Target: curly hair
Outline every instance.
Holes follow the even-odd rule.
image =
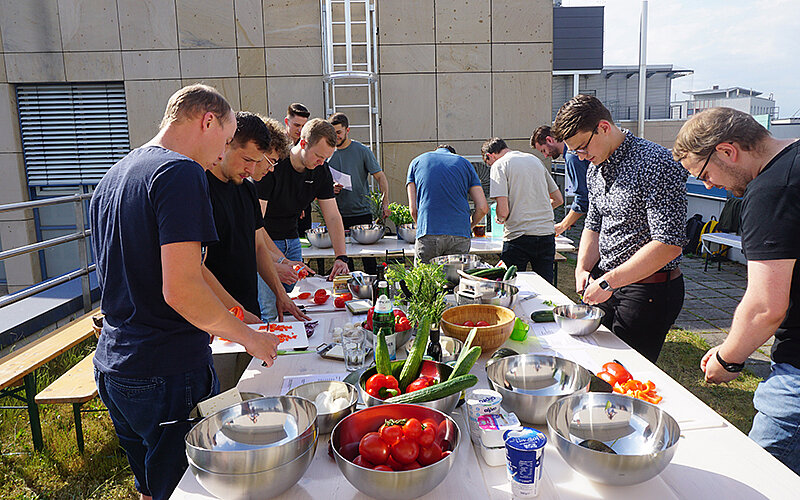
[[[280,159],[286,158],[289,154],[290,148],[291,146],[289,137],[285,133],[283,124],[275,119],[266,117],[261,117],[265,125],[269,135],[271,148],[277,153]]]

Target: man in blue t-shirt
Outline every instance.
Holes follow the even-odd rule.
[[[588,160],[582,160],[575,154],[569,151],[564,141],[556,141],[551,134],[551,128],[547,126],[540,126],[533,133],[530,142],[532,147],[548,157],[554,160],[563,155],[565,163],[565,172],[569,182],[567,191],[571,190],[574,195],[574,199],[569,211],[561,221],[555,224],[555,233],[557,237],[571,227],[589,210],[589,197],[586,177],[589,164]]]
[[[474,168],[470,162],[455,153],[455,149],[448,145],[439,145],[436,150],[424,153],[413,160],[409,166],[406,184],[410,211],[417,225],[417,237],[415,245],[415,261],[424,263],[437,256],[469,253],[471,230],[488,212],[488,206],[480,181]],[[471,217],[468,197],[472,198],[476,209]]]
[[[249,353],[270,365],[274,362],[278,340],[274,335],[257,332],[229,313],[228,308],[239,305],[203,265],[206,246],[217,240],[205,171],[221,156],[236,129],[236,119],[227,101],[212,87],[196,84],[182,88],[170,97],[159,132],[150,142],[134,150],[108,170],[94,192],[90,206],[93,248],[97,261],[97,272],[102,294],[101,311],[106,315],[94,358],[96,382],[135,477],[135,486],[144,498],[168,499],[187,467],[183,439],[191,426],[184,421],[197,403],[219,391],[209,346],[209,335],[219,335],[244,345]],[[183,423],[161,427],[158,423],[176,420]],[[257,322],[257,316],[247,313],[246,320]]]

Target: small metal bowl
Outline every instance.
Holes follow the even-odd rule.
[[[463,271],[475,268],[480,267],[482,261],[479,256],[472,254],[458,254],[454,255],[446,255],[433,258],[430,262],[436,264],[442,265],[444,271],[447,279],[452,285],[457,285],[461,278],[458,271]]]
[[[373,244],[382,238],[385,233],[385,226],[377,224],[364,224],[360,225],[351,226],[350,231],[351,237],[359,243],[364,245]]]
[[[679,425],[671,416],[656,406],[624,395],[609,393],[588,393],[566,397],[553,404],[548,410],[546,418],[551,440],[566,463],[583,475],[594,481],[617,486],[632,485],[646,481],[658,475],[670,462],[675,452],[680,435]],[[615,454],[595,450],[579,445],[586,440],[598,441],[612,448]]]
[[[591,334],[597,330],[604,316],[604,312],[600,308],[589,305],[580,304],[578,305],[566,305],[558,306],[553,309],[553,316],[560,329],[573,336],[582,336]]]
[[[519,292],[519,288],[511,283],[512,280],[506,281],[496,281],[478,278],[458,270],[461,280],[456,291],[456,298],[458,306],[471,303],[489,304],[501,306],[510,308],[516,299]]]
[[[311,245],[318,248],[328,248],[332,247],[332,243],[326,226],[318,226],[318,227],[310,229],[306,231],[306,237]]]
[[[454,420],[442,412],[418,405],[400,404],[388,404],[364,409],[345,418],[335,427],[331,436],[331,445],[335,459],[340,471],[353,486],[370,497],[388,500],[406,500],[421,497],[433,490],[443,482],[455,462],[460,439],[460,430]],[[386,419],[413,418],[420,420],[431,419],[438,424],[437,436],[443,437],[442,446],[443,450],[453,452],[433,464],[415,470],[394,472],[373,470],[357,466],[342,456],[339,450],[345,445],[358,442],[365,433],[378,430]],[[447,492],[443,491],[439,496],[448,497]]]
[[[423,360],[420,370],[420,375],[425,375],[433,377],[440,382],[446,380],[453,368],[445,364],[429,360]],[[369,407],[387,404],[385,400],[375,398],[368,394],[365,389],[366,382],[369,378],[377,373],[376,366],[365,370],[359,378],[359,390],[361,397],[365,404]],[[419,403],[419,405],[434,409],[449,414],[454,410],[462,393],[458,392],[447,397],[428,402]]]
[[[416,240],[416,224],[411,223],[407,224],[402,224],[397,226],[397,236],[408,243],[414,243]]]
[[[447,350],[451,354],[448,356],[442,356],[442,363],[448,363],[452,361],[456,361],[463,347],[463,343],[461,340],[448,336],[440,335],[440,344],[443,350]],[[404,348],[406,353],[409,353],[413,346],[414,338],[408,340],[406,343]],[[430,345],[430,341],[429,339],[428,345]]]
[[[355,411],[356,404],[358,400],[358,390],[352,385],[344,382],[334,381],[319,381],[315,382],[310,382],[296,387],[287,392],[287,395],[296,396],[315,402],[317,396],[324,391],[333,391],[346,393],[349,403],[347,407],[336,412],[330,413],[323,413],[317,407],[317,424],[320,434],[326,434],[331,432],[333,428],[341,419]]]
[[[589,371],[576,363],[562,358],[537,354],[522,354],[499,359],[486,368],[491,387],[503,396],[502,406],[507,410],[515,413],[520,420],[533,424],[545,424],[547,411],[551,404],[566,396],[578,393],[584,393],[588,391],[591,378]]]
[[[377,279],[377,275],[361,274],[360,284],[353,276],[347,280],[348,289],[353,296],[362,299],[372,299],[373,287]]]

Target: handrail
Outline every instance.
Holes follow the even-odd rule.
[[[85,193],[38,200],[12,203],[0,205],[0,213],[31,209],[60,204],[73,203],[76,223],[76,233],[64,235],[38,242],[0,251],[0,261],[14,257],[36,252],[62,244],[80,240],[78,247],[78,252],[80,268],[76,270],[49,280],[43,281],[33,286],[23,290],[0,298],[0,308],[14,303],[77,278],[81,277],[83,308],[87,314],[92,309],[89,274],[95,270],[95,264],[89,265],[86,244],[86,239],[92,235],[91,229],[85,229],[85,219],[83,201],[91,198],[92,194]]]

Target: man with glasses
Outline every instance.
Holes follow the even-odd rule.
[[[747,289],[736,311],[728,336],[722,344],[709,350],[699,363],[707,382],[722,383],[736,378],[750,355],[773,335],[771,374],[758,387],[754,395],[754,405],[757,411],[750,434],[751,438],[794,471],[800,475],[800,448],[797,443],[800,432],[800,344],[800,268],[795,264],[800,256],[800,142],[796,139],[776,139],[749,114],[729,108],[713,108],[696,114],[684,124],[679,133],[673,151],[674,158],[708,187],[722,187],[743,198],[741,227],[743,251],[747,259]]]
[[[577,95],[562,106],[557,115],[552,130],[554,139],[565,142],[573,153],[590,162],[587,177],[590,204],[580,242],[576,274],[576,289],[586,303],[598,305],[605,313],[602,324],[652,362],[657,360],[668,330],[681,310],[684,294],[684,284],[679,264],[686,239],[685,225],[687,205],[685,181],[687,174],[665,148],[620,129],[614,123],[610,113],[597,98],[587,95]]]

